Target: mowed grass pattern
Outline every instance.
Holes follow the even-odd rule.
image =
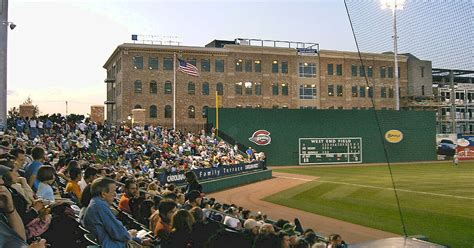
[[[423,235],[428,237],[431,241],[453,247],[473,247],[474,243],[474,163],[462,163],[456,168],[450,163],[443,164],[435,163],[432,164],[393,165],[392,170],[397,188],[404,191],[398,191],[399,197],[408,235]],[[403,234],[395,197],[387,166],[361,166],[357,167],[315,167],[288,169],[274,169],[274,171],[315,176],[321,178],[270,196],[264,200],[278,204],[366,226],[399,234]],[[426,194],[424,193],[441,194],[445,196]]]

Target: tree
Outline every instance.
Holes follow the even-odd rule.
[[[38,117],[40,113],[41,113],[39,109],[38,105],[34,105],[33,102],[33,101],[29,95],[28,97],[23,103],[23,104],[28,105],[33,105],[34,107],[34,113],[33,111],[35,118],[37,115]]]

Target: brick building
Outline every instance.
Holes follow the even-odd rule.
[[[362,53],[363,67],[357,52],[320,50],[317,44],[311,44],[312,49],[299,49],[290,47],[303,44],[290,42],[284,47],[259,45],[253,45],[237,38],[236,41],[214,41],[203,47],[155,45],[145,44],[123,44],[118,46],[103,66],[107,71],[106,83],[107,87],[106,113],[107,120],[113,122],[124,122],[134,109],[145,109],[146,122],[166,126],[172,126],[173,72],[173,54],[195,65],[200,71],[200,77],[189,76],[180,72],[176,72],[176,118],[178,127],[194,126],[206,123],[206,108],[215,108],[215,92],[222,96],[222,108],[283,108],[298,109],[303,108],[326,109],[370,109],[372,95],[377,109],[391,109],[395,108],[394,88],[395,82],[393,66],[393,54]],[[408,81],[408,56],[399,55],[400,84],[401,98],[407,95],[409,86],[417,83]],[[366,86],[365,79],[367,75],[370,87]]]
[[[95,105],[91,106],[91,117],[90,115],[91,121],[98,123],[104,123],[104,106],[102,105]]]

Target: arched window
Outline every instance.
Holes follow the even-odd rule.
[[[209,95],[209,84],[208,82],[204,82],[202,85],[202,94],[205,95]]]
[[[195,93],[195,83],[191,82],[189,82],[188,85],[188,94],[190,95],[194,95]]]
[[[154,80],[150,82],[150,93],[153,94],[157,94],[157,85],[156,80],[155,82]]]
[[[151,105],[150,108],[150,118],[157,118],[157,106],[155,105]]]
[[[241,82],[237,82],[239,83],[235,83],[235,95],[242,95],[242,87],[243,83]]]
[[[195,107],[192,105],[188,107],[188,118],[193,118],[194,120],[195,116]]]
[[[164,87],[164,93],[167,94],[172,94],[172,83],[170,81],[166,81]]]
[[[142,109],[141,105],[137,104],[134,106],[134,109]]]
[[[165,108],[165,118],[172,118],[172,107],[170,105],[166,105]]]
[[[203,118],[207,118],[208,112],[208,106],[203,106],[202,111],[202,116]]]
[[[224,93],[224,87],[222,83],[217,83],[216,89],[218,93],[218,95],[223,95]]]
[[[134,92],[137,93],[142,93],[142,82],[140,80],[136,80],[134,83]]]

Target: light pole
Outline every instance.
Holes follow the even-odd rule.
[[[6,130],[7,128],[7,51],[8,31],[8,27],[13,30],[16,26],[16,25],[8,21],[8,0],[2,0],[0,8],[1,8],[0,17],[0,131]]]
[[[398,51],[397,40],[398,38],[397,33],[397,29],[396,18],[397,10],[402,10],[405,2],[405,0],[381,0],[382,5],[382,9],[390,9],[392,10],[393,22],[393,32],[394,54],[394,61],[395,87],[395,91],[396,105],[395,109],[398,111],[400,108],[400,98],[399,94],[400,90],[399,91],[400,86],[399,79],[398,56]]]

